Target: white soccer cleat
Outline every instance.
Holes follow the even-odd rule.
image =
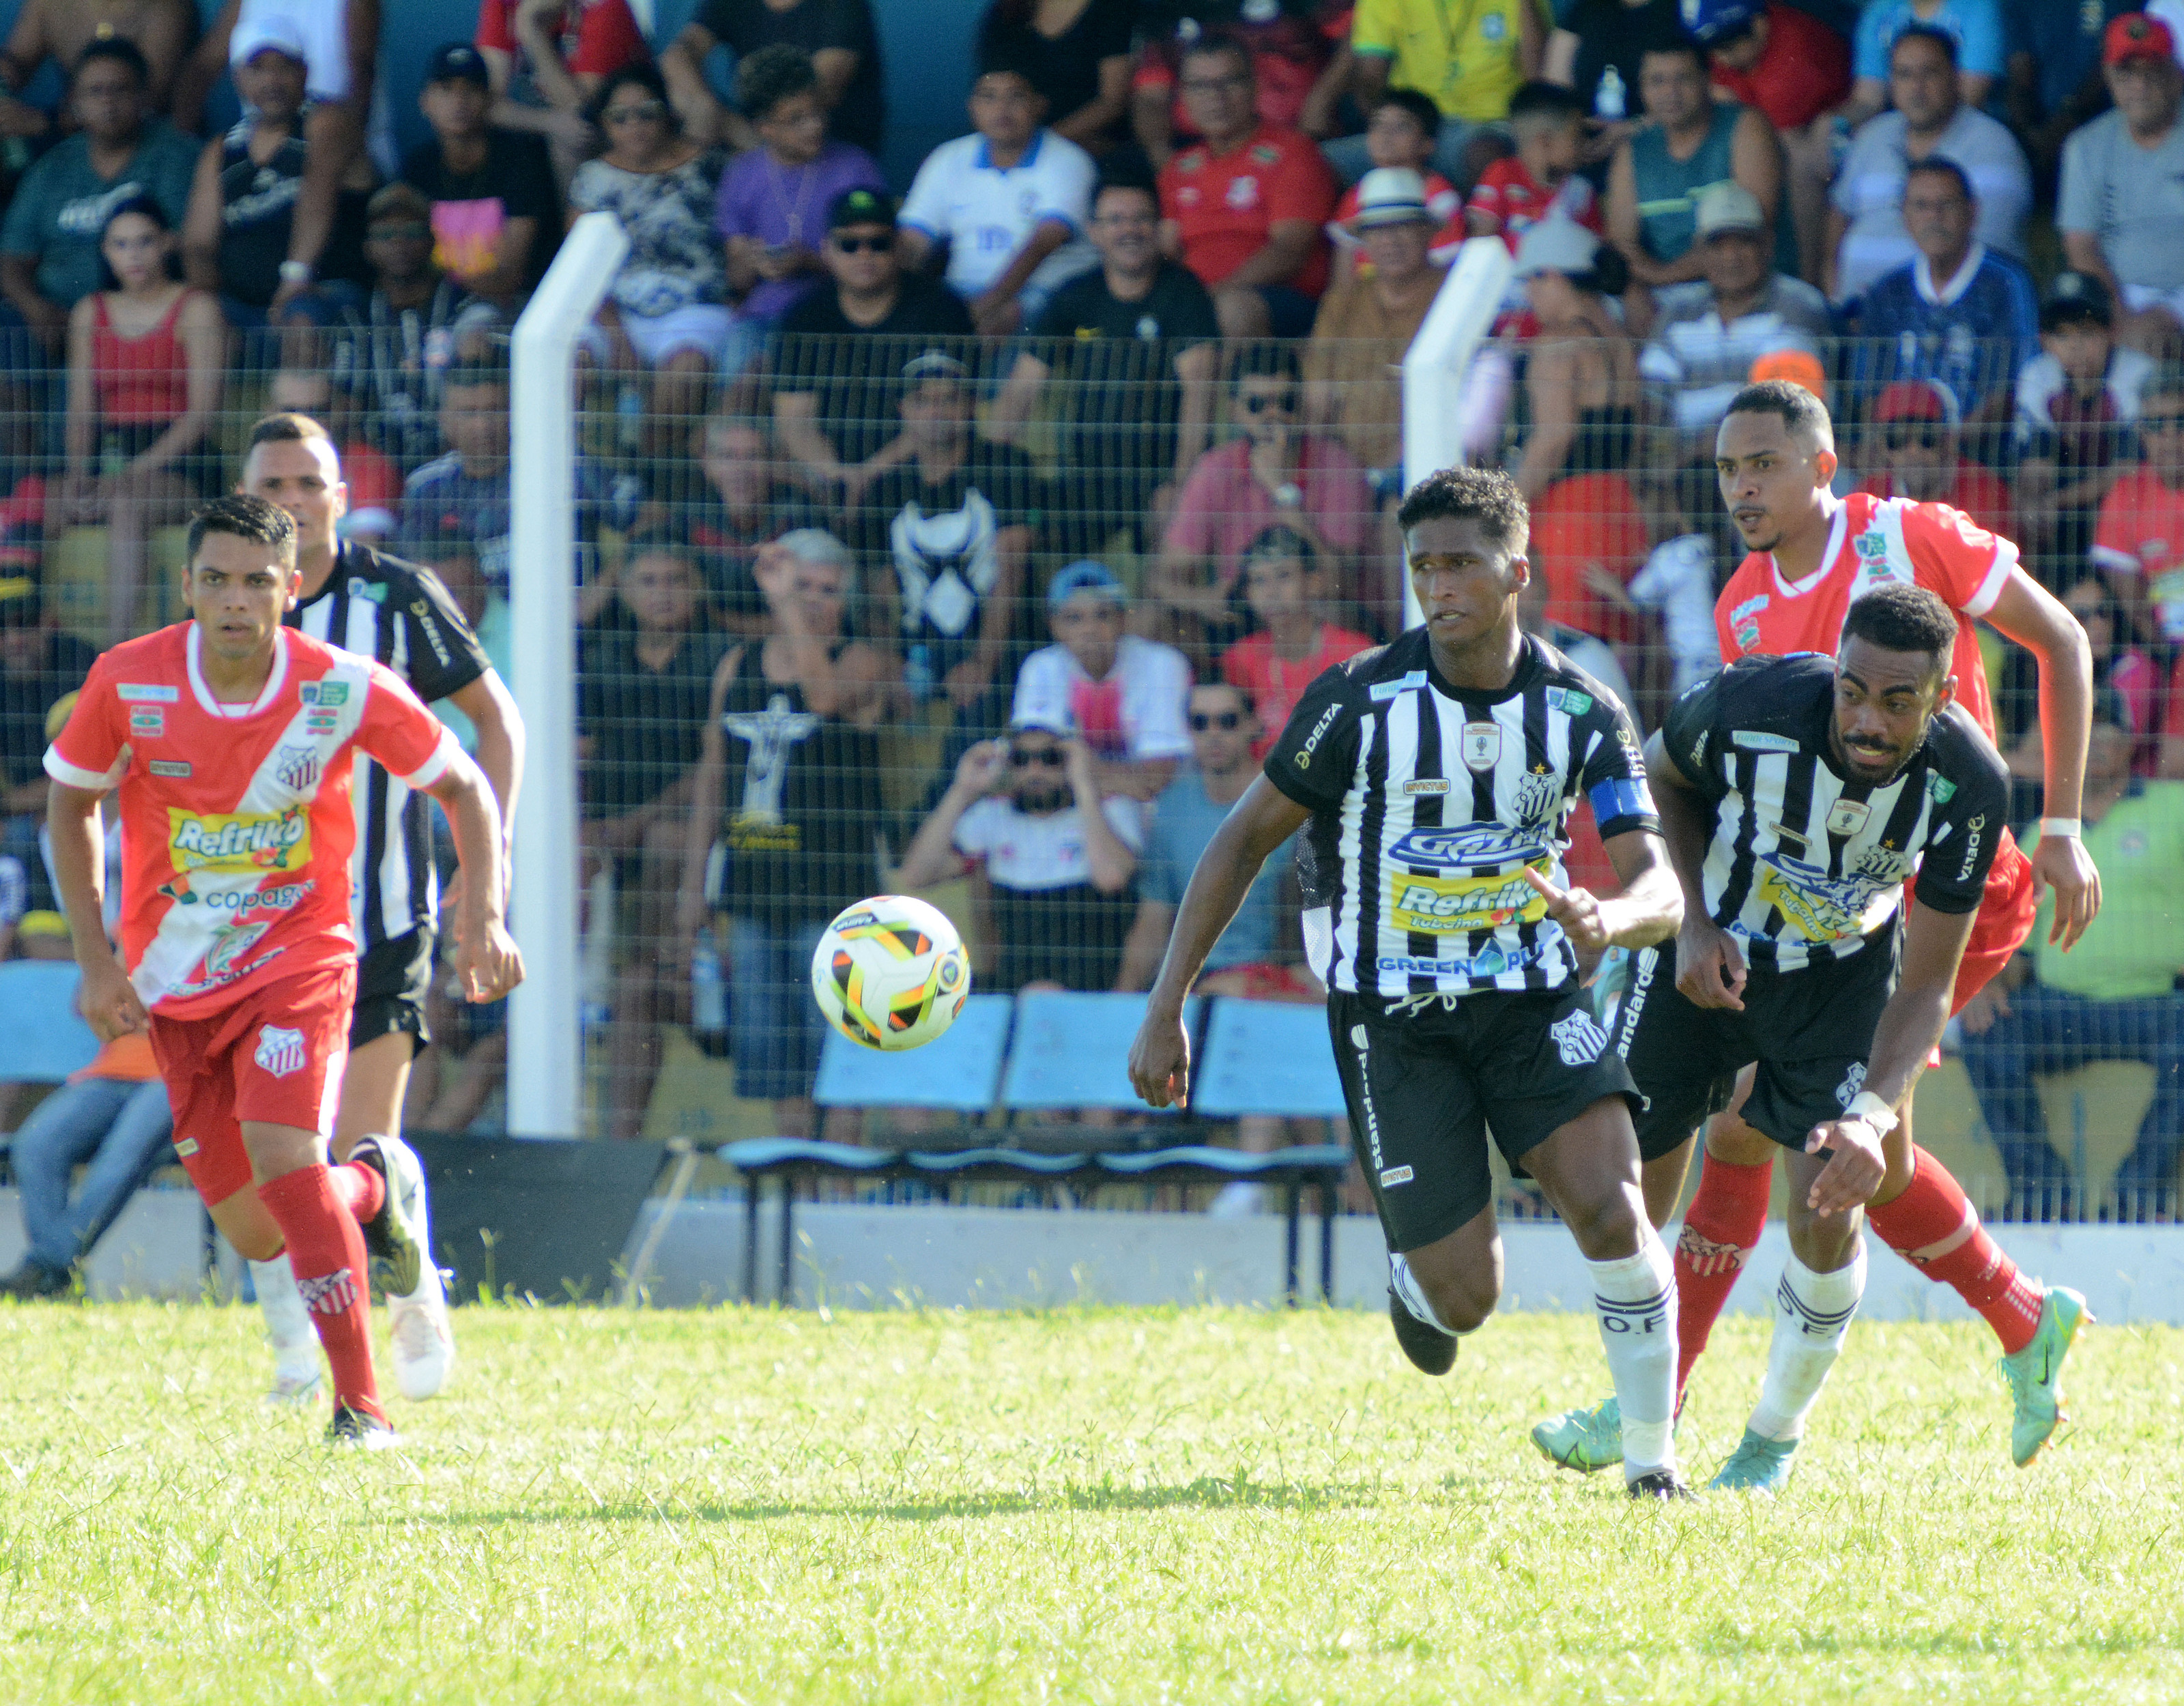
[[[271,1406],[293,1408],[315,1403],[323,1388],[323,1372],[315,1361],[315,1350],[311,1364],[288,1365],[276,1362],[273,1383],[265,1395],[265,1402]]]
[[[398,1388],[410,1401],[423,1401],[437,1395],[455,1361],[455,1349],[438,1271],[427,1264],[419,1288],[409,1296],[389,1296],[387,1300],[391,1327],[393,1370]]]

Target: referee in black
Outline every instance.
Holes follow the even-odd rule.
[[[1607,1361],[1621,1407],[1624,1475],[1633,1496],[1686,1498],[1670,1431],[1676,1314],[1672,1262],[1643,1212],[1635,1129],[1635,1088],[1583,994],[1579,968],[1612,945],[1641,947],[1673,936],[1683,913],[1630,716],[1599,683],[1518,625],[1518,599],[1529,581],[1527,506],[1513,481],[1500,472],[1459,469],[1436,472],[1410,493],[1397,514],[1424,625],[1328,671],[1306,691],[1257,777],[1206,847],[1185,893],[1128,1066],[1134,1087],[1156,1108],[1186,1099],[1190,1060],[1181,1014],[1189,989],[1268,855],[1299,830],[1306,953],[1329,993],[1330,1025],[1357,1153],[1373,1192],[1390,1253],[1390,1314],[1399,1343],[1417,1367],[1440,1375],[1498,1301],[1502,1261],[1492,1206],[1486,1133],[1540,1184],[1588,1259]],[[1611,899],[1563,886],[1568,820],[1582,796],[1591,805],[1624,891]]]
[[[314,637],[379,661],[403,677],[427,704],[449,700],[476,728],[475,758],[495,790],[504,825],[512,825],[522,764],[524,727],[515,703],[445,586],[432,570],[338,536],[348,500],[337,447],[325,427],[307,415],[288,412],[264,417],[252,428],[240,488],[286,509],[297,521],[303,597],[286,620]],[[360,758],[353,786],[359,823],[351,897],[360,952],[357,994],[332,1150],[339,1160],[362,1136],[376,1135],[406,1155],[399,1142],[404,1102],[415,1051],[429,1040],[423,1012],[434,961],[438,912],[429,797],[412,792],[377,765]],[[436,1394],[453,1363],[454,1347],[437,1266],[428,1260],[416,1292],[388,1298],[397,1386],[413,1401]],[[307,1365],[287,1342],[292,1324],[309,1340],[298,1299],[288,1319],[279,1259],[252,1266],[276,1346],[276,1396],[292,1396],[316,1375],[315,1348]]]

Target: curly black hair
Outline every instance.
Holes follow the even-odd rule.
[[[187,560],[194,565],[204,537],[210,533],[226,534],[271,548],[284,566],[292,567],[296,559],[298,531],[294,520],[286,510],[253,494],[230,493],[212,499],[192,514],[187,532]]]
[[[792,43],[777,42],[759,48],[739,63],[735,74],[737,102],[743,114],[754,123],[765,120],[782,102],[816,89],[819,81],[811,54]]]
[[[1399,528],[1406,533],[1424,521],[1444,519],[1478,520],[1493,542],[1512,554],[1523,551],[1529,537],[1529,506],[1514,481],[1501,470],[1453,467],[1440,470],[1424,479],[1406,496],[1396,514]]]
[[[1881,582],[1851,605],[1841,623],[1841,640],[1858,638],[1889,652],[1930,653],[1935,659],[1936,674],[1944,674],[1953,656],[1958,630],[1957,615],[1940,597],[1929,589],[1905,581]]]

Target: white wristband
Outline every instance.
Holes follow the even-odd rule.
[[[1846,1111],[1846,1118],[1858,1120],[1870,1125],[1878,1136],[1886,1136],[1899,1124],[1897,1114],[1875,1092],[1862,1091],[1852,1099]]]
[[[2038,824],[2042,839],[2059,837],[2082,839],[2082,823],[2080,818],[2042,817]]]

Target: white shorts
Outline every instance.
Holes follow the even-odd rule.
[[[624,312],[620,319],[621,328],[639,361],[651,368],[684,351],[698,351],[717,367],[730,334],[733,313],[727,307],[716,304],[690,304],[654,317]],[[594,325],[586,327],[580,342],[594,360],[604,365],[611,351],[607,336],[601,328]]]
[[[2134,314],[2153,308],[2162,309],[2181,325],[2184,325],[2184,288],[2166,289],[2153,286],[2124,284],[2120,287],[2123,305]]]

